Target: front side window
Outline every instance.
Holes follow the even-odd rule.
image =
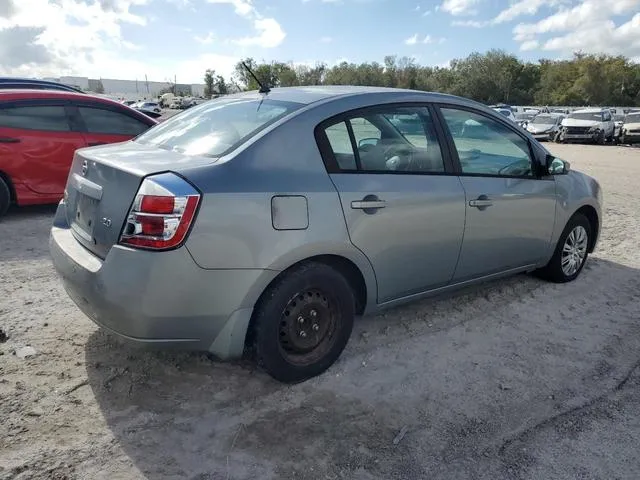
[[[286,102],[264,98],[237,98],[217,99],[192,108],[179,115],[172,117],[141,135],[134,141],[194,156],[220,156],[236,148],[258,132],[290,113],[300,108],[303,104],[292,102]]]
[[[430,173],[441,173],[445,171],[442,153],[428,109],[419,107],[391,107],[384,109],[378,109],[354,115],[325,127],[324,131],[339,169],[343,171],[381,172]]]
[[[527,141],[506,126],[486,116],[468,111],[451,108],[441,108],[442,113],[453,139],[459,158],[463,174],[474,174],[496,176],[533,176],[533,165]]]
[[[136,136],[147,130],[149,126],[141,121],[127,115],[114,111],[96,107],[86,107],[80,106],[78,109],[89,133],[110,134]]]
[[[70,131],[70,127],[66,113],[63,106],[18,106],[12,107],[0,108],[0,127],[11,128],[34,130],[51,131]]]

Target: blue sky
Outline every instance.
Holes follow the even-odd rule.
[[[423,0],[20,0],[0,0],[0,73],[39,75],[74,74],[93,77],[132,78],[148,75],[149,79],[163,80],[177,76],[180,82],[200,82],[205,68],[212,68],[228,76],[237,60],[248,55],[260,60],[278,60],[310,64],[321,61],[331,65],[341,61],[382,61],[385,55],[413,56],[420,64],[446,65],[449,60],[493,48],[501,48],[529,60],[569,57],[573,51],[621,53],[640,61],[640,0]]]

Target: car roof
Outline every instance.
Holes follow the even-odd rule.
[[[49,87],[53,89],[64,91],[71,91],[80,93],[84,93],[79,88],[55,81],[21,77],[0,77],[0,88],[7,85],[14,85],[9,88],[21,88],[17,85],[24,85],[26,89],[30,86]]]
[[[432,102],[438,98],[443,99],[455,97],[451,95],[407,89],[365,86],[345,86],[338,85],[334,86],[311,86],[289,87],[279,87],[271,89],[267,96],[268,99],[290,102],[305,104],[310,104],[324,100],[336,99],[351,96],[367,94],[408,94],[429,96]],[[251,98],[260,99],[265,97],[256,90],[224,96],[227,98]]]
[[[574,111],[570,113],[600,113],[605,111],[609,111],[609,109],[603,108],[586,108],[582,109],[574,110]]]
[[[10,89],[4,90],[0,89],[0,101],[31,99],[78,99],[82,100],[93,99],[103,102],[121,104],[118,102],[106,97],[96,96],[83,93],[75,92],[53,90],[31,89],[24,88],[26,89]]]

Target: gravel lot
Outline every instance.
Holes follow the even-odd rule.
[[[145,351],[123,344],[99,330],[75,308],[62,289],[49,262],[47,240],[53,207],[16,210],[0,223],[0,326],[10,337],[0,345],[0,479],[326,479],[342,478],[357,479],[636,479],[640,470],[640,272],[640,149],[614,146],[550,145],[553,152],[600,180],[605,192],[605,215],[601,243],[577,282],[558,286],[524,275],[360,320],[340,361],[323,376],[296,386],[282,386],[248,364],[222,364],[202,355]]]

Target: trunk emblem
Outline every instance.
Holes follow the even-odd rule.
[[[82,171],[81,169],[82,176],[86,176],[88,169],[88,164],[87,160],[84,160],[82,164]]]
[[[110,218],[104,217],[103,216],[102,220],[101,220],[103,225],[108,228],[111,227],[112,223],[112,221]]]

